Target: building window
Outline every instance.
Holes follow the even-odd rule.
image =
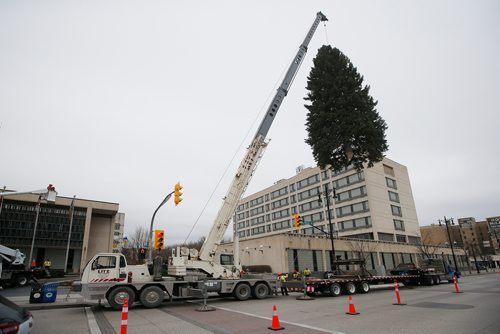
[[[297,194],[298,198],[299,202],[300,201],[308,199],[312,197],[317,197],[319,193],[319,187],[315,187],[315,188],[310,189]]]
[[[388,175],[390,175],[394,177],[395,177],[394,169],[391,167],[387,165],[383,164],[384,173]]]
[[[396,193],[391,191],[388,191],[390,201],[396,202],[398,203],[400,202],[399,197],[400,196]]]
[[[250,215],[250,217],[260,214],[264,213],[264,206],[260,206],[260,207],[255,208],[251,210],[250,211],[249,217]]]
[[[400,216],[402,216],[402,211],[400,207],[399,206],[391,205],[391,210],[393,215]]]
[[[271,199],[273,199],[287,194],[288,192],[287,187],[284,187],[275,191],[271,192]]]
[[[397,189],[397,185],[396,180],[386,177],[386,183],[388,187],[395,189]]]
[[[395,219],[392,221],[394,222],[394,226],[395,230],[399,230],[403,231],[405,230],[404,221]]]
[[[261,226],[259,227],[253,228],[251,229],[252,235],[256,235],[265,233],[265,226]]]
[[[406,243],[406,237],[407,236],[403,235],[396,234],[396,242],[402,243]]]
[[[337,189],[353,184],[360,182],[364,180],[364,173],[362,172],[358,172],[360,173],[353,174],[339,179],[334,181],[334,187]]]
[[[409,236],[408,237],[408,243],[417,245],[421,244],[421,241],[419,237]]]
[[[319,175],[317,174],[305,179],[298,182],[297,183],[297,189],[301,189],[310,185],[312,185],[318,183],[320,180]]]
[[[245,231],[240,231],[239,233],[238,231],[238,236],[243,238],[244,236],[245,238]]]
[[[316,200],[313,201],[299,205],[299,212],[305,212],[319,208],[323,207],[322,206],[322,204]]]
[[[265,216],[261,216],[254,218],[249,220],[249,221],[252,226],[264,223],[265,222],[264,217]]]
[[[321,173],[321,178],[322,180],[326,180],[330,177],[329,176],[328,170],[323,170]]]
[[[286,220],[272,224],[274,232],[275,231],[290,228],[290,220]]]
[[[341,231],[349,230],[351,229],[364,228],[371,227],[371,218],[369,215],[368,217],[364,217],[350,220],[343,221],[338,223],[339,229]]]
[[[368,201],[364,201],[364,202],[357,203],[336,208],[336,213],[338,217],[346,216],[347,215],[351,215],[362,212],[365,212],[369,210]]]
[[[289,204],[288,202],[288,198],[284,198],[280,200],[278,200],[276,201],[271,203],[271,205],[272,209],[276,209],[287,205]]]
[[[379,232],[378,235],[378,239],[382,241],[394,241],[394,236],[393,234],[383,233]]]
[[[275,220],[281,218],[287,217],[291,214],[289,214],[289,209],[286,209],[282,210],[272,213],[272,220]]]
[[[250,203],[250,207],[254,207],[255,206],[263,203],[264,201],[263,197],[261,195],[261,197],[254,199],[249,202]]]
[[[367,187],[363,186],[362,187],[356,188],[346,191],[337,193],[336,202],[341,202],[357,198],[366,196],[367,192],[366,193],[366,188]]]

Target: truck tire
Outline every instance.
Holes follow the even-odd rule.
[[[440,283],[440,279],[438,275],[433,275],[435,276],[432,276],[434,286],[435,285],[439,285]]]
[[[364,281],[363,281],[358,284],[357,289],[360,293],[367,293],[369,292],[371,287],[370,286],[368,282]]]
[[[159,306],[160,306],[164,299],[164,291],[160,288],[156,286],[150,286],[145,288],[141,291],[140,298],[142,305],[148,308],[155,308]]]
[[[257,299],[263,299],[267,297],[269,293],[269,288],[266,284],[261,282],[262,283],[258,283],[253,287],[252,292],[253,297]]]
[[[344,286],[344,290],[346,294],[351,295],[355,293],[356,291],[356,285],[352,282],[346,282]]]
[[[433,284],[433,280],[431,276],[430,276],[427,275],[422,277],[422,285],[432,286]]]
[[[18,287],[23,287],[28,283],[29,279],[27,275],[20,273],[22,274],[17,274],[14,279],[15,283]]]
[[[341,295],[342,290],[340,285],[337,283],[332,283],[329,288],[330,295],[333,297],[337,297]]]
[[[243,301],[248,299],[251,295],[251,289],[249,285],[245,283],[239,283],[241,284],[237,285],[233,292],[234,297],[238,300]]]
[[[129,287],[125,286],[121,286],[123,287],[116,287],[112,289],[107,298],[107,300],[112,309],[119,310],[121,310],[125,298],[128,298],[129,308],[135,300],[135,293],[133,289]]]

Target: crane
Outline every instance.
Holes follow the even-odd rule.
[[[238,278],[240,274],[241,269],[237,263],[233,270],[228,270],[223,266],[214,262],[214,256],[218,247],[222,241],[238,203],[244,193],[251,178],[262,156],[267,145],[266,136],[268,132],[302,62],[307,51],[307,48],[320,22],[328,20],[324,14],[318,12],[315,19],[299,49],[288,69],[283,80],[270,104],[258,129],[252,140],[243,159],[240,164],[216,217],[213,225],[198,255],[196,250],[184,250],[178,249],[178,253],[172,261],[172,265],[181,267],[185,265],[187,269],[201,270],[213,277],[218,278]]]

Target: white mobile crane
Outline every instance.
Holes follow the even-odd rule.
[[[140,301],[145,307],[158,307],[165,298],[171,299],[197,296],[201,290],[218,293],[222,296],[233,296],[239,300],[245,300],[252,296],[259,299],[267,297],[276,287],[276,277],[261,277],[241,275],[241,267],[236,261],[235,265],[224,266],[214,261],[214,257],[228,227],[237,205],[244,192],[267,145],[265,138],[299,68],[307,51],[308,46],[319,24],[328,19],[319,11],[314,21],[291,64],[258,129],[236,173],[211,230],[200,251],[179,246],[173,253],[168,268],[168,276],[161,277],[161,259],[153,264],[153,275],[149,271],[147,265],[127,265],[125,256],[114,253],[97,254],[89,262],[83,271],[82,281],[74,284],[81,287],[82,295],[87,299],[106,299],[113,308],[120,309],[125,297],[132,301]]]
[[[0,285],[7,283],[19,286],[25,286],[32,277],[32,272],[25,269],[25,255],[17,249],[12,249],[0,244]]]

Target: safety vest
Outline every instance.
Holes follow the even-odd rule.
[[[45,261],[44,262],[44,266],[47,267],[51,267],[51,261],[49,260]]]
[[[288,276],[289,275],[281,275],[280,278],[281,282],[285,282]]]
[[[296,279],[298,279],[300,277],[300,273],[298,272],[294,272],[293,274],[293,278]]]
[[[304,269],[304,276],[310,276],[311,275],[311,271],[308,269]]]

